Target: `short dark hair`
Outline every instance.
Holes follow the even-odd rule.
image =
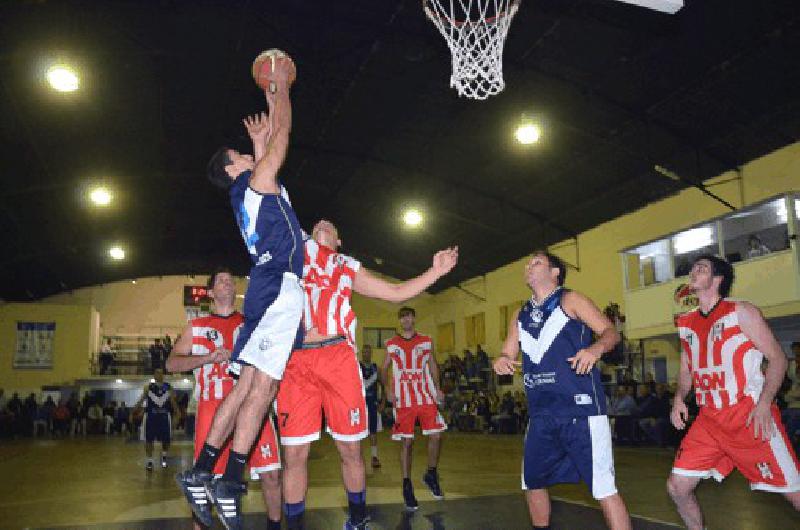
[[[230,176],[224,168],[232,163],[229,153],[230,148],[225,145],[216,151],[210,160],[207,167],[207,176],[209,181],[215,186],[222,189],[227,189],[231,186],[233,182]]]
[[[533,254],[534,256],[541,255],[546,257],[551,268],[557,268],[559,272],[557,278],[557,282],[560,287],[564,285],[567,273],[567,267],[563,260],[557,256],[545,250],[536,250]]]
[[[791,348],[799,347],[800,349],[800,342],[799,342],[796,341],[791,343]]]
[[[206,285],[208,289],[212,289],[216,280],[217,276],[222,273],[232,274],[231,270],[227,268],[223,267],[218,267],[212,271],[209,277]]]
[[[713,276],[721,276],[722,280],[719,287],[719,294],[723,297],[728,297],[735,277],[734,270],[731,264],[724,259],[710,254],[706,254],[697,257],[693,262],[692,266],[702,260],[708,261],[711,263],[712,273]]]
[[[415,317],[416,315],[414,308],[407,306],[402,306],[398,311],[398,319],[404,317],[405,315],[409,314]]]

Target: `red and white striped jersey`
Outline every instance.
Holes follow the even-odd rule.
[[[357,318],[351,306],[351,300],[355,276],[361,265],[356,259],[319,244],[313,238],[305,241],[305,257],[303,275],[305,293],[304,302],[304,319],[306,331],[315,328],[323,335],[344,335],[351,345],[355,345],[355,332],[357,324]]]
[[[234,312],[226,317],[214,314],[194,319],[190,321],[192,329],[192,346],[191,355],[211,355],[219,348],[224,348],[232,351],[241,326],[245,320],[240,312]],[[195,383],[195,398],[199,401],[205,401],[222,400],[231,390],[236,382],[227,372],[229,362],[225,361],[221,363],[208,363],[194,369]]]
[[[743,332],[740,327],[736,310],[736,302],[724,298],[705,316],[698,308],[678,317],[677,322],[682,348],[687,353],[698,405],[719,409],[733,405],[749,395],[755,403],[759,399],[764,383],[764,378],[761,368],[763,355]]]
[[[416,334],[408,340],[398,334],[386,342],[387,355],[392,358],[393,387],[397,408],[435,404],[436,391],[429,366],[432,359],[433,351],[431,338],[424,335]]]

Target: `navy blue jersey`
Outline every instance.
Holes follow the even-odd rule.
[[[279,273],[292,272],[298,277],[302,277],[304,255],[303,234],[285,189],[281,185],[279,194],[265,194],[257,192],[250,187],[249,182],[252,172],[246,171],[240,174],[229,189],[231,204],[244,241],[255,268],[261,272]]]
[[[592,345],[592,330],[582,322],[569,317],[560,304],[565,291],[559,288],[540,304],[529,301],[523,305],[518,318],[520,348],[523,353],[523,378],[531,416],[540,415],[565,416],[589,416],[606,414],[606,405],[599,371],[596,366],[586,375],[577,375],[567,360],[580,350]]]
[[[170,397],[171,385],[165,382],[161,383],[153,382],[148,386],[146,403],[145,408],[145,412],[149,414],[167,414],[170,410]]]
[[[375,363],[365,364],[364,362],[360,362],[362,377],[364,382],[365,394],[365,398],[367,402],[376,402],[378,398],[378,368]]]

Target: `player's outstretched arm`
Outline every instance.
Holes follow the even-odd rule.
[[[521,366],[521,362],[517,360],[519,349],[519,331],[517,325],[517,321],[520,311],[516,310],[509,322],[507,336],[501,349],[501,354],[493,363],[493,369],[499,375],[513,375],[517,367]]]
[[[563,307],[571,316],[586,324],[598,337],[594,344],[577,352],[575,356],[568,359],[577,374],[587,374],[602,355],[615,347],[620,341],[620,336],[611,322],[588,297],[574,291],[570,291],[563,296]]]
[[[743,333],[752,341],[756,348],[764,354],[768,362],[765,374],[765,381],[758,402],[748,418],[746,423],[748,427],[753,424],[755,438],[761,436],[763,440],[768,440],[775,432],[775,426],[771,412],[771,406],[782,383],[788,367],[788,361],[785,354],[778,343],[759,309],[750,303],[744,302],[737,302],[736,307],[737,316]]]
[[[266,153],[271,131],[271,122],[265,111],[260,113],[245,117],[242,121],[247,131],[252,143],[255,163],[258,163]]]
[[[269,137],[266,147],[265,153],[256,164],[250,184],[254,190],[263,193],[279,193],[277,174],[285,160],[288,149],[292,120],[292,115],[288,81],[281,81],[281,85],[275,93],[266,90],[266,97],[269,109]]]
[[[362,267],[356,272],[353,288],[356,292],[364,296],[380,299],[395,303],[401,303],[421,293],[443,276],[451,271],[458,261],[458,247],[456,246],[438,252],[434,255],[432,267],[422,274],[404,282],[394,284],[379,278]]]

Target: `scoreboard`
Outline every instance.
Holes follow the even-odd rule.
[[[183,306],[198,306],[210,304],[211,300],[209,294],[209,290],[206,286],[200,285],[186,285],[184,287]]]

